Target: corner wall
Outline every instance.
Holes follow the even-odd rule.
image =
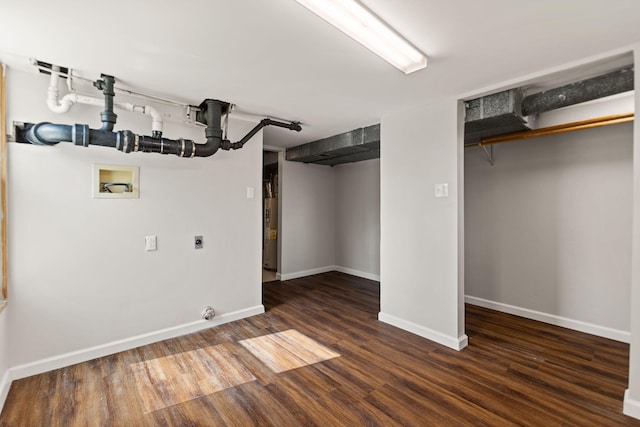
[[[335,262],[335,177],[333,168],[324,166],[287,161],[281,161],[279,177],[280,193],[280,220],[281,258],[279,268],[282,281],[334,270]]]
[[[625,394],[624,413],[640,419],[640,120],[636,117],[633,130],[634,134],[633,153],[633,209],[631,277],[631,296],[630,300],[631,322],[631,329],[629,387]],[[635,66],[635,110],[637,115],[640,110],[640,91],[637,84],[640,80],[640,70]],[[634,47],[634,56],[636,66],[640,58],[640,43]]]
[[[335,259],[336,269],[343,272],[379,281],[380,277],[380,159],[365,161],[334,166],[336,203],[335,216]]]
[[[7,349],[9,344],[8,335],[7,310],[10,308],[6,307],[4,312],[0,313],[0,412],[1,412],[8,393],[11,382],[9,370],[8,355]]]
[[[29,375],[157,340],[190,332],[265,311],[261,303],[261,198],[246,199],[247,187],[261,188],[262,141],[260,132],[242,150],[218,153],[214,157],[187,159],[153,153],[122,153],[114,149],[95,146],[84,148],[65,143],[50,147],[8,143],[9,259],[10,307],[1,317],[0,322],[9,322],[7,352],[13,378]],[[56,115],[46,108],[48,76],[9,70],[7,81],[8,122],[17,121],[67,123],[87,123],[94,127],[100,127],[99,108],[76,104],[68,114]],[[90,189],[93,163],[140,166],[140,199],[93,199]],[[116,110],[119,119],[115,129],[129,129],[142,134],[150,134],[150,120],[145,116]],[[203,129],[166,121],[164,135],[170,138],[183,137],[204,142]],[[254,126],[251,122],[231,121],[230,139],[237,140]],[[213,305],[218,316],[211,322],[202,321],[200,313],[204,305]],[[157,235],[158,251],[145,252],[143,238],[148,235]],[[204,235],[204,249],[194,250],[194,235]],[[163,105],[156,105],[164,113],[180,114]],[[116,96],[116,102],[144,102]]]
[[[459,180],[463,160],[459,153],[461,142],[459,132],[460,105],[455,98],[436,99],[431,104],[383,117],[381,125],[381,309],[379,319],[455,349],[466,347],[467,339],[464,330],[462,288],[460,282],[461,267],[458,262],[460,239],[464,229],[459,225],[462,199],[459,199]],[[448,183],[448,197],[435,198],[434,185]]]

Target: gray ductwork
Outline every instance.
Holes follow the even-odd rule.
[[[568,84],[542,92],[526,95],[525,88],[513,89],[489,95],[466,102],[465,133],[465,144],[472,145],[479,142],[482,138],[529,130],[528,116],[633,90],[634,86],[634,78],[633,65],[622,69]],[[380,157],[380,125],[378,124],[286,149],[286,160],[325,165],[335,165]]]
[[[206,157],[214,155],[219,149],[226,150],[239,149],[260,130],[266,126],[275,126],[297,131],[301,130],[300,124],[296,122],[287,123],[265,118],[238,142],[233,143],[223,138],[221,123],[222,115],[229,110],[231,104],[218,100],[206,99],[200,106],[195,120],[206,125],[205,131],[206,143],[198,144],[191,140],[182,138],[177,140],[162,138],[159,132],[151,136],[139,135],[127,130],[112,132],[117,116],[113,112],[113,101],[114,93],[113,86],[115,79],[110,76],[102,75],[102,80],[96,81],[95,86],[104,92],[105,100],[105,110],[101,115],[102,125],[101,129],[91,129],[85,124],[66,125],[62,124],[54,124],[46,122],[35,124],[28,123],[16,128],[16,141],[40,145],[53,145],[63,142],[71,142],[75,145],[83,146],[94,145],[113,147],[124,152],[154,152],[164,154],[173,154],[183,157]]]
[[[514,89],[505,91],[468,101],[465,120],[465,144],[474,144],[479,142],[482,138],[522,131],[530,130],[527,120],[527,116],[532,116],[545,112],[609,96],[634,90],[634,68],[632,66],[601,75],[564,85],[556,88],[525,96],[521,89]]]
[[[292,161],[334,166],[340,164],[361,161],[380,157],[380,125],[376,124],[371,126],[360,128],[344,133],[291,148],[286,149],[286,159]]]
[[[482,138],[495,135],[527,130],[529,129],[526,118],[522,116],[521,105],[523,98],[523,92],[518,89],[512,89],[469,101],[466,104],[465,129],[465,143],[478,141]]]
[[[548,90],[527,96],[522,100],[522,114],[526,116],[538,114],[549,111],[625,92],[634,90],[634,67],[628,67],[623,69],[615,71],[595,77],[575,82],[556,88]]]

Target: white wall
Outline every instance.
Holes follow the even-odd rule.
[[[633,153],[633,214],[632,243],[631,296],[630,300],[631,320],[631,335],[630,356],[629,387],[625,395],[624,413],[640,419],[640,120],[635,119],[634,124]],[[640,111],[640,90],[635,90],[635,111]],[[640,43],[634,47],[634,57],[636,65],[640,56]],[[635,71],[635,82],[640,81],[640,70],[636,66]]]
[[[458,133],[459,104],[455,98],[434,100],[431,104],[383,117],[381,125],[381,154],[380,163],[381,185],[381,312],[378,319],[403,328],[453,348],[465,347],[462,289],[459,285],[458,249],[462,231],[459,227],[459,174],[463,159],[458,154],[461,143]],[[434,198],[434,184],[448,183],[449,198]]]
[[[10,142],[8,149],[9,245],[9,279],[11,295],[9,317],[9,363],[12,367],[121,340],[144,334],[151,340],[261,312],[261,198],[246,199],[246,187],[261,189],[262,141],[259,133],[242,150],[219,153],[209,158],[184,159],[173,156],[137,153],[125,154],[110,148],[97,147],[81,148],[65,142],[51,148]],[[99,108],[75,105],[69,114],[57,115],[48,111],[44,103],[48,77],[8,70],[8,121],[50,121],[58,123],[87,123],[99,128]],[[93,199],[91,195],[91,172],[93,163],[140,166],[140,198],[127,200]],[[143,116],[117,111],[119,118],[115,129],[129,129],[146,135],[150,132],[150,121]],[[169,138],[185,137],[204,142],[204,129],[165,122],[165,136]],[[234,140],[244,135],[254,124],[234,120],[230,125],[230,138]],[[212,305],[218,314],[215,321],[207,323],[199,319],[204,305]],[[145,235],[158,235],[158,251],[144,252]],[[193,250],[195,234],[204,235],[204,250]],[[39,370],[42,366],[15,373],[21,375]],[[108,346],[98,353],[116,350],[118,346]]]
[[[379,281],[380,262],[380,159],[359,162],[334,166],[336,207],[335,212],[335,264],[342,271]]]
[[[281,161],[279,174],[281,202],[280,228],[281,252],[279,270],[282,281],[313,274],[334,270],[335,261],[335,176],[331,167],[287,161]]]
[[[0,313],[0,412],[1,412],[10,387],[8,352],[8,346],[9,344],[8,335],[7,308],[4,312]]]
[[[632,124],[622,124],[602,128],[494,145],[495,166],[491,166],[481,147],[465,150],[465,227],[466,295],[497,304],[495,308],[502,309],[504,304],[523,309],[523,316],[530,310],[548,315],[552,323],[559,317],[568,322],[582,323],[584,331],[628,341],[631,258]]]

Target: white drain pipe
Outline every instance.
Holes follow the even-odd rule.
[[[65,95],[59,100],[59,69],[56,65],[52,67],[50,83],[48,89],[47,103],[48,107],[52,112],[59,113],[67,113],[70,109],[72,105],[76,103],[101,107],[105,104],[103,99],[78,94],[73,92]],[[151,117],[152,121],[152,131],[155,137],[161,137],[163,129],[163,121],[161,113],[156,109],[148,104],[143,106],[130,103],[114,103],[114,107],[127,111],[140,113]],[[70,74],[68,78],[72,78]]]
[[[77,102],[76,94],[71,93],[66,95],[60,100],[58,100],[59,92],[58,86],[59,76],[59,67],[55,66],[52,69],[50,83],[48,89],[47,105],[51,111],[58,113],[64,113],[68,112],[73,104]]]
[[[142,106],[129,103],[115,103],[114,106],[121,109],[128,111],[144,114],[152,118],[152,134],[156,137],[160,137],[155,135],[161,135],[163,130],[163,122],[161,113],[156,109],[148,105]]]

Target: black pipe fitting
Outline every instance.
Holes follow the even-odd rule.
[[[24,136],[28,142],[38,145],[47,145],[49,146],[57,144],[62,141],[72,141],[72,135],[71,126],[54,124],[47,122],[41,122],[43,123],[36,124],[32,126],[25,132]]]
[[[162,154],[173,154],[183,157],[207,157],[213,155],[220,149],[226,150],[239,149],[264,127],[271,125],[298,131],[302,130],[298,122],[286,123],[265,118],[238,142],[233,143],[223,138],[223,132],[221,126],[222,115],[230,110],[230,104],[219,100],[207,99],[203,101],[196,116],[197,121],[206,125],[205,131],[206,143],[198,144],[188,139],[182,139],[174,140],[162,138],[162,132],[153,131],[152,136],[138,135],[129,130],[113,132],[117,116],[113,111],[114,86],[115,80],[112,76],[102,74],[102,80],[95,81],[93,85],[104,93],[105,101],[105,110],[101,113],[102,127],[98,129],[91,129],[85,124],[65,125],[45,122],[37,124],[25,124],[23,128],[16,127],[17,141],[41,145],[54,145],[63,141],[67,141],[79,146],[97,145],[113,147],[125,153],[136,152],[154,152]]]
[[[102,125],[101,130],[108,131],[112,131],[117,120],[117,116],[114,112],[114,105],[113,101],[115,94],[114,88],[115,80],[113,76],[102,74],[102,80],[98,80],[94,82],[94,86],[103,92],[105,99],[105,109],[101,114]]]
[[[88,125],[83,125],[77,124],[72,127],[72,142],[76,145],[80,145],[88,148],[90,141],[90,129]]]

